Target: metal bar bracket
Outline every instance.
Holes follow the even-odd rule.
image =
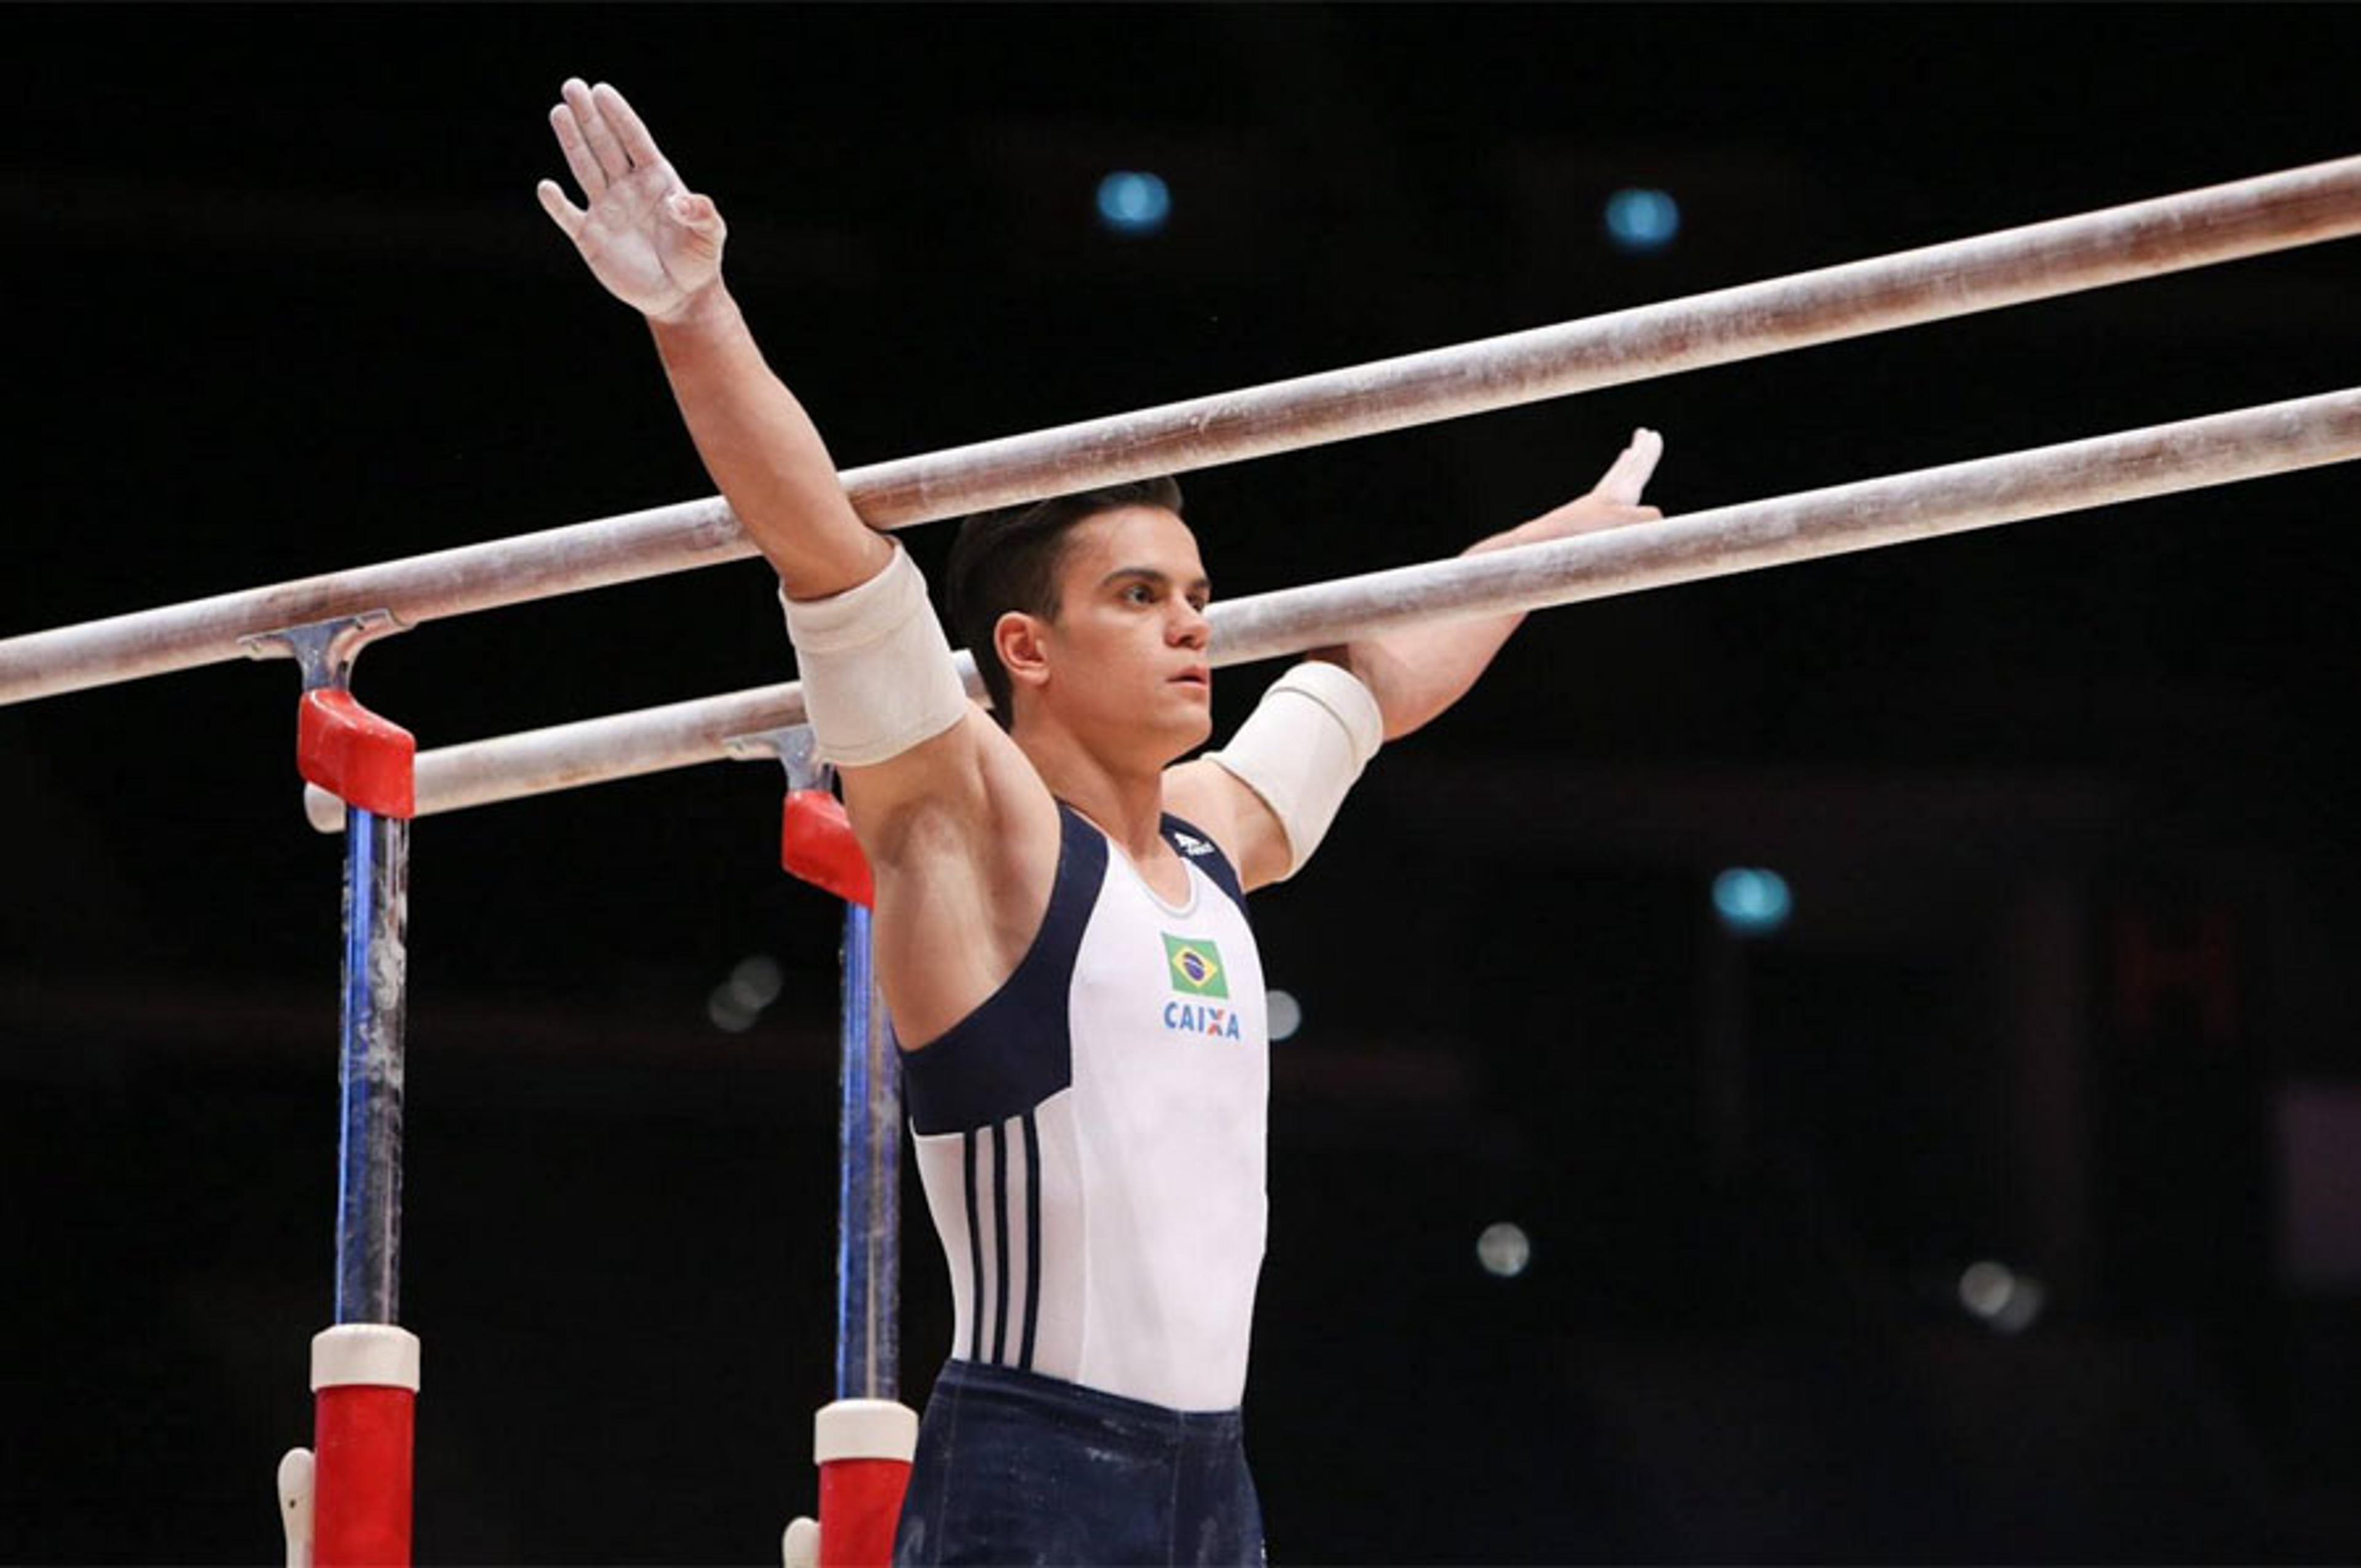
[[[298,662],[304,691],[348,689],[351,672],[362,649],[370,643],[412,629],[390,609],[380,609],[238,638],[247,658],[258,661],[291,656]]]

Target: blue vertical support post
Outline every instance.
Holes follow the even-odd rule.
[[[900,1099],[896,1047],[873,973],[873,911],[859,903],[846,903],[841,972],[839,1232],[836,1394],[839,1399],[895,1400],[898,1396],[898,1288]]]
[[[344,944],[340,1023],[340,1138],[335,1322],[390,1324],[398,1321],[401,1251],[407,911],[410,821],[348,804],[344,900]]]
[[[414,1412],[419,1361],[418,1339],[399,1326],[409,826],[415,810],[414,740],[407,731],[363,707],[346,689],[352,663],[365,642],[401,626],[383,611],[248,640],[254,655],[291,653],[302,668],[304,689],[299,712],[298,766],[305,780],[344,799],[346,808],[339,1052],[340,1134],[333,1326],[313,1337],[314,1449],[287,1454],[280,1470],[290,1563],[299,1568],[409,1563],[412,1543]]]
[[[845,900],[840,988],[840,1151],[835,1399],[814,1418],[814,1448],[819,1473],[818,1520],[798,1519],[788,1527],[782,1552],[790,1568],[886,1568],[917,1439],[917,1414],[898,1401],[898,1294],[900,1101],[897,1048],[876,982],[873,961],[873,879],[808,727],[731,738],[728,748],[741,757],[774,756],[785,764],[789,786],[783,816],[781,859],[785,870]]]

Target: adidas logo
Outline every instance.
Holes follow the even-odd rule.
[[[1186,833],[1176,831],[1173,836],[1175,842],[1183,852],[1194,857],[1202,857],[1215,853],[1214,848],[1211,843]]]

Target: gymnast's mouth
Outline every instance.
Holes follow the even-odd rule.
[[[1204,667],[1193,666],[1173,676],[1168,684],[1185,684],[1202,689],[1210,690],[1210,670]]]

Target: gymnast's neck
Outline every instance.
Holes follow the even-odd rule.
[[[1170,853],[1159,834],[1164,804],[1164,770],[1171,762],[1170,737],[1141,738],[1129,744],[1092,743],[1055,722],[1033,722],[1029,714],[1011,732],[1054,797],[1069,805],[1103,831],[1137,864]]]

